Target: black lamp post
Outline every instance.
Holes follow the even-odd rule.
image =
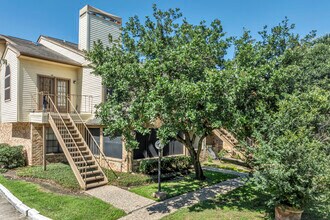
[[[154,192],[154,197],[158,198],[158,199],[162,200],[166,198],[166,194],[165,192],[161,192],[161,161],[162,153],[164,146],[158,139],[155,144],[155,146],[158,150],[159,157],[158,158],[158,190],[155,194]]]

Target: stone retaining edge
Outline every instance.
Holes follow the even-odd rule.
[[[30,219],[35,220],[52,220],[42,215],[36,210],[29,207],[24,204],[16,197],[5,187],[1,184],[0,185],[0,193],[5,196],[6,199],[21,213]]]

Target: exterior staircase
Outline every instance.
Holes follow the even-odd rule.
[[[98,145],[90,133],[87,127],[83,122],[80,117],[78,117],[81,121],[86,134],[82,135],[81,131],[81,125],[79,123],[80,129],[77,128],[78,124],[74,121],[72,116],[68,113],[59,113],[51,98],[49,100],[50,104],[54,106],[55,112],[53,113],[49,113],[49,122],[60,145],[70,165],[72,170],[82,189],[86,190],[92,188],[98,187],[107,184],[108,180],[101,166],[102,160],[106,161],[103,154],[102,154]],[[89,136],[88,140],[86,136]],[[96,157],[93,155],[97,155]]]

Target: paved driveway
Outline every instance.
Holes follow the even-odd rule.
[[[17,211],[3,196],[3,195],[0,194],[0,219],[3,220],[23,220],[27,219],[27,218]]]

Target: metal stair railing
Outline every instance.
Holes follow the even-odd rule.
[[[107,167],[105,170],[109,176],[110,169],[117,179],[118,177],[118,176],[111,167],[108,160],[106,158],[105,154],[101,150],[99,144],[98,144],[88,128],[86,124],[82,119],[80,115],[76,109],[73,105],[70,99],[68,97],[68,102],[70,103],[72,110],[73,108],[73,113],[70,114],[76,114],[79,121],[79,124],[82,124],[85,131],[86,131],[84,137],[86,143],[90,149],[92,153],[93,158],[96,160],[100,167],[102,167],[101,164],[102,164],[102,160],[104,161]],[[77,124],[73,118],[71,117],[77,128],[78,128]],[[98,154],[98,158],[94,156],[94,154]],[[81,130],[81,129],[82,128],[78,129]]]
[[[83,160],[84,166],[84,175],[82,176],[79,169],[77,168],[80,176],[83,180],[84,184],[84,188],[86,188],[87,183],[86,180],[87,174],[86,176],[87,170],[87,168],[88,164],[80,150],[70,132],[65,122],[64,121],[62,116],[56,107],[52,99],[52,98],[47,95],[48,102],[52,105],[55,111],[54,113],[56,113],[59,118],[60,119],[54,119],[54,116],[53,118],[52,113],[48,113],[50,118],[54,123],[59,131],[59,133],[66,147],[68,142],[63,139],[63,136],[68,134],[71,141],[71,147],[73,142],[75,148]],[[71,158],[75,164],[75,166],[78,167],[75,162],[81,162],[77,160],[79,159],[73,159],[70,153],[69,149],[67,149],[69,153]],[[60,127],[58,126],[63,125]],[[61,132],[60,130],[61,128]]]

